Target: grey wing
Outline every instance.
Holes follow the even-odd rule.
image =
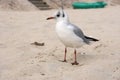
[[[85,43],[89,44],[89,41],[86,39],[84,34],[81,29],[74,25],[72,23],[72,26],[74,26],[74,30],[73,30],[76,35],[84,40]]]

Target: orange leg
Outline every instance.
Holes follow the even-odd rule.
[[[66,57],[67,52],[67,48],[65,48],[65,51],[64,58],[63,62],[67,62]]]
[[[74,53],[75,57],[74,55],[75,59],[75,61],[71,64],[74,65],[78,65],[79,63],[78,64],[76,54],[76,50],[75,48]]]

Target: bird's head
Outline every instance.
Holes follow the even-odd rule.
[[[54,15],[55,16],[49,17],[48,16],[47,20],[54,19],[58,21],[68,21],[68,17],[66,13],[63,9],[61,9],[57,11]]]

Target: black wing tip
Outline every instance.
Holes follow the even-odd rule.
[[[93,41],[100,41],[97,39],[93,38]]]
[[[95,41],[95,42],[100,40],[90,37],[86,36],[85,37],[85,38],[91,40],[91,41]]]

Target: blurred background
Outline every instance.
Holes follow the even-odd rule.
[[[0,0],[0,10],[22,10],[26,11],[27,9],[27,11],[32,10],[45,10],[54,9],[59,7],[61,3],[60,0]],[[75,2],[89,2],[102,1],[106,2],[108,5],[109,6],[115,6],[120,4],[120,0],[63,0],[64,4],[63,4],[65,8],[72,8],[72,3]]]

